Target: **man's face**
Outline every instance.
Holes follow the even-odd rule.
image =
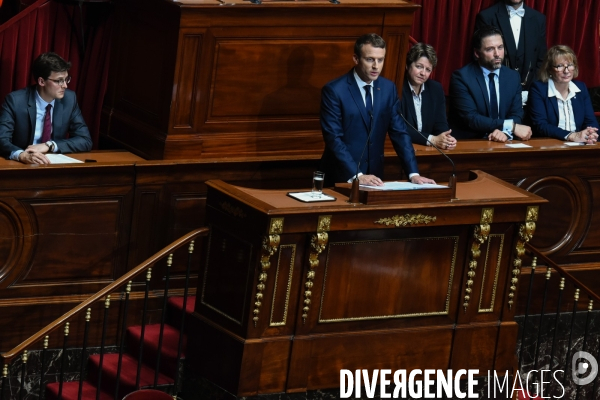
[[[65,81],[61,86],[58,82],[62,80],[66,80],[68,76],[68,70],[63,72],[52,72],[47,79],[38,78],[38,86],[40,95],[46,102],[50,102],[55,99],[60,99],[64,97],[65,89],[67,88],[67,84]]]
[[[373,47],[371,44],[364,44],[361,49],[361,55],[359,59],[356,54],[352,56],[355,63],[355,70],[358,75],[364,82],[369,83],[377,79],[380,74],[383,67],[386,51],[385,49]]]
[[[520,7],[523,2],[523,0],[504,0],[505,4],[511,6],[516,9]]]
[[[489,70],[496,70],[501,67],[504,57],[504,46],[502,38],[500,35],[492,35],[483,39],[480,49],[475,50],[475,56],[479,63],[479,65]]]

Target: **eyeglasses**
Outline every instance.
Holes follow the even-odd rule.
[[[557,71],[562,72],[566,69],[565,68],[569,70],[574,70],[575,66],[574,64],[568,64],[564,65],[562,64],[558,64],[560,65],[555,65],[553,66]]]
[[[47,78],[47,80],[49,80],[55,83],[60,86],[62,86],[65,84],[69,84],[71,80],[71,76],[67,76],[67,78],[65,79],[56,80],[56,79]]]

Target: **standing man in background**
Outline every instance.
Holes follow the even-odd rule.
[[[524,4],[524,0],[500,0],[498,3],[480,12],[476,17],[475,26],[476,31],[487,25],[495,26],[502,32],[505,46],[505,66],[515,70],[520,74],[522,89],[522,104],[526,103],[529,89],[533,81],[537,80],[538,72],[547,51],[546,36],[546,16]]]
[[[75,93],[66,88],[71,79],[68,72],[71,64],[56,54],[51,52],[37,57],[32,66],[32,74],[37,84],[11,93],[7,96],[0,112],[0,156],[27,164],[50,164],[47,153],[68,153],[89,151],[92,147],[91,137],[78,105]]]

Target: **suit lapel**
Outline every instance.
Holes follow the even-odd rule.
[[[53,115],[52,122],[53,127],[52,134],[52,138],[54,141],[57,137],[57,132],[61,132],[62,126],[62,120],[61,116],[63,115],[63,108],[62,99],[56,99],[54,105]]]
[[[413,98],[412,91],[409,82],[405,79],[405,84],[403,90],[403,99],[404,97],[407,105],[408,105],[407,110],[407,114],[406,118],[415,126],[417,125],[417,118]]]
[[[484,77],[481,69],[478,64],[474,63],[473,65],[472,72],[474,75],[476,80],[480,86],[481,94],[484,100],[487,112],[488,117],[491,115],[490,111],[490,107],[488,89],[488,85]]]
[[[28,106],[28,114],[31,128],[29,134],[28,142],[30,145],[33,144],[33,140],[35,135],[35,129],[37,113],[36,102],[36,87],[32,86],[29,90],[28,103],[27,108]]]
[[[516,54],[516,43],[512,32],[512,28],[510,24],[509,16],[505,4],[501,2],[497,4],[496,17],[500,29],[504,34],[504,42],[506,47],[505,58],[509,60],[510,66],[513,66],[516,61],[509,56],[512,54]]]
[[[358,85],[354,77],[353,69],[348,76],[348,85],[351,96],[355,102],[356,106],[360,112],[364,122],[368,128],[370,124],[370,118],[367,113],[363,99],[361,91],[362,90]],[[374,114],[377,110],[375,107],[377,103],[374,103]],[[375,95],[375,100],[377,97]]]

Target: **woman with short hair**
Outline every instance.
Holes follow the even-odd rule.
[[[409,50],[406,60],[406,71],[403,85],[399,111],[407,123],[407,127],[413,143],[425,145],[430,145],[429,141],[441,149],[455,149],[457,141],[451,134],[446,117],[445,95],[441,83],[428,79],[437,63],[437,56],[434,48],[430,45],[422,43],[417,43]]]

